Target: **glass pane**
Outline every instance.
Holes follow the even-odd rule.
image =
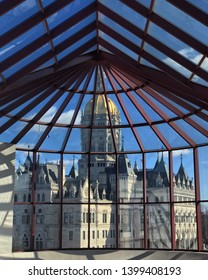
[[[49,249],[56,249],[60,248],[60,240],[59,236],[60,228],[60,205],[42,204],[38,204],[36,205],[35,216],[35,225],[34,246],[35,251],[36,250]]]
[[[141,151],[140,147],[136,139],[134,134],[133,133],[132,129],[128,128],[122,128],[121,131],[122,138],[120,142],[121,146],[121,151],[132,151],[137,152]]]
[[[147,206],[148,216],[148,247],[151,249],[170,249],[171,247],[171,234],[170,215],[170,209],[169,205],[165,204],[151,204],[153,205],[148,204]]]
[[[114,205],[110,204],[97,204],[95,205],[91,204],[90,207],[90,213],[88,213],[88,221],[90,224],[90,248],[115,248],[116,246],[116,208]],[[87,213],[86,211],[85,215],[85,217]]]
[[[144,248],[144,215],[143,206],[141,205],[135,204],[127,205],[123,204],[125,205],[120,205],[118,210],[119,226],[118,231],[119,229],[119,248]]]
[[[138,55],[134,52],[130,50],[127,46],[125,46],[105,33],[101,31],[99,31],[99,36],[107,42],[111,44],[112,46],[116,47],[116,48],[124,53],[130,57],[135,60],[138,60]]]
[[[29,18],[33,15],[38,12],[40,12],[39,7],[37,4],[36,0],[25,0],[24,2],[20,4],[16,7],[0,17],[0,24],[2,33],[4,33],[10,30],[16,26],[20,23]]]
[[[55,127],[53,127],[47,135],[44,140],[40,147],[40,150],[52,150],[57,151],[61,150],[65,137],[67,132],[67,128]],[[55,141],[53,140],[56,139]]]
[[[134,34],[129,31],[125,28],[114,21],[108,17],[100,13],[99,15],[100,21],[118,33],[123,36],[125,33],[125,38],[137,45],[139,47],[141,44],[142,40]]]
[[[189,250],[196,250],[197,248],[197,236],[196,215],[196,210],[195,203],[178,203],[174,205],[175,221],[175,231],[176,249]]]
[[[118,192],[117,190],[118,197],[118,201],[121,203],[129,202],[133,203],[138,202],[142,202],[143,200],[143,167],[141,163],[141,155],[137,154],[121,154],[117,156],[118,164]]]
[[[155,57],[159,60],[172,68],[178,72],[186,77],[190,77],[192,73],[187,69],[177,62],[170,57],[167,56],[161,52],[157,49],[146,43],[144,49],[149,53]]]
[[[191,149],[183,149],[185,150],[181,150],[173,151],[173,170],[174,174],[173,178],[174,196],[174,201],[194,201],[195,199],[194,169],[193,160],[193,150]]]
[[[114,11],[116,13],[120,15],[127,20],[136,26],[142,29],[144,29],[145,28],[146,18],[145,18],[138,13],[137,13],[126,5],[121,2],[122,1],[116,0],[113,1],[109,0],[100,0],[101,3],[106,6],[110,9]]]
[[[207,27],[184,12],[168,2],[164,0],[157,0],[154,7],[155,12],[184,31],[200,41],[205,44],[207,44],[208,42]]]
[[[26,32],[12,41],[1,48],[0,55],[0,61],[2,61],[16,53],[26,46],[27,46],[37,39],[38,38],[45,33],[45,29],[43,23],[39,23],[41,24],[38,24],[34,27],[30,29]]]
[[[31,242],[32,238],[32,223],[33,209],[32,205],[26,204],[15,204],[13,210],[13,231],[12,250],[15,251],[26,251],[31,250],[33,249],[33,245]],[[24,193],[20,190],[15,192],[15,196],[22,200],[22,196],[27,195],[28,195],[28,190],[26,191],[25,189]]]
[[[156,134],[152,129],[151,127],[146,125],[147,126],[143,126],[135,127],[135,128],[137,132],[138,136],[140,139],[142,143],[145,150],[145,151],[152,150],[156,150],[161,147],[163,146],[163,144],[159,138]]]
[[[157,39],[164,44],[184,57],[196,64],[198,64],[201,59],[203,55],[182,41],[172,35],[168,32],[158,26],[151,22],[148,31],[148,33],[153,37]]]
[[[146,154],[146,186],[147,196],[148,202],[161,202],[165,201],[166,202],[170,200],[169,195],[170,192],[169,187],[169,170],[168,153],[166,152],[162,152],[158,153],[150,153]]]
[[[156,126],[160,132],[162,134],[172,147],[181,147],[188,146],[188,143],[174,130],[171,126],[166,123],[157,125]]]
[[[200,199],[203,200],[208,200],[208,184],[207,180],[208,168],[208,159],[207,161],[208,155],[208,146],[204,146],[206,147],[199,147],[198,150],[198,154],[199,170],[200,188]]]
[[[207,143],[207,137],[205,136],[196,129],[187,123],[183,120],[179,120],[175,122],[176,126],[177,124],[179,128],[183,130],[183,132],[187,134],[191,139],[197,143]]]
[[[202,247],[203,245],[202,249],[205,251],[207,251],[208,249],[208,204],[207,202],[205,203],[200,203],[201,212],[201,216],[200,219],[201,217],[202,234]]]
[[[90,170],[90,183],[91,187],[90,191],[91,201],[95,202],[106,203],[110,201],[115,201],[116,195],[116,159],[115,155],[104,154],[97,154],[95,155],[91,155],[90,158],[89,168]]]
[[[83,214],[88,212],[88,205],[76,204],[71,205],[69,204],[64,204],[62,209],[63,213],[62,218],[62,248],[69,248],[67,249],[76,248],[87,248],[88,246],[88,222],[84,219],[83,221]]]
[[[86,7],[94,1],[95,0],[87,0],[83,2],[79,1],[73,1],[69,4],[51,16],[47,18],[47,21],[50,29],[51,29],[62,23],[69,18]]]
[[[201,9],[202,11],[208,13],[208,5],[207,0],[199,0],[201,1],[193,0],[186,0],[186,1],[191,3],[192,5],[197,6],[197,8]]]
[[[77,152],[87,152],[89,149],[90,130],[91,129],[86,129],[72,128],[73,129],[69,130],[70,134],[68,136],[68,140],[66,146],[65,151],[70,152],[70,151]]]

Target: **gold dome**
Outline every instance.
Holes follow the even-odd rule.
[[[99,94],[101,95],[96,95],[95,100],[94,114],[108,114],[108,112],[105,95],[103,94]],[[109,110],[111,115],[118,115],[119,113],[117,108],[113,101],[109,98],[107,98]],[[92,113],[93,97],[86,105],[84,112],[85,114],[89,115]]]

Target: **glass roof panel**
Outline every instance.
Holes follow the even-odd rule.
[[[193,127],[183,120],[180,120],[173,122],[178,125],[183,131],[184,132],[191,138],[194,142],[202,144],[204,143],[208,143],[208,138],[201,133]]]
[[[171,146],[172,148],[176,148],[185,146],[189,146],[189,144],[173,129],[169,124],[165,123],[166,124],[162,124],[156,125],[156,126],[160,132],[168,142]]]
[[[85,27],[96,19],[96,14],[94,13],[84,19],[80,21],[75,25],[63,33],[53,39],[54,46],[56,46],[61,43],[65,40],[72,36],[74,34],[79,31],[83,28]]]
[[[124,4],[119,0],[113,0],[115,1],[109,0],[99,0],[102,4],[106,6],[110,9],[124,18],[136,26],[142,29],[146,28],[145,27],[146,22],[146,18],[145,18]]]
[[[57,121],[57,123],[65,124],[69,125],[71,122],[73,116],[75,112],[76,107],[80,96],[80,94],[74,94],[72,98],[61,114]],[[81,119],[81,116],[80,117]]]
[[[136,108],[135,106],[127,96],[125,93],[123,93],[119,95],[121,96],[121,97],[125,106],[126,107],[129,114],[132,122],[136,124],[142,123],[146,123],[145,119],[144,119],[140,113]]]
[[[59,151],[61,148],[65,137],[67,132],[67,128],[55,127],[53,127],[43,142],[40,147],[40,150],[55,150]],[[53,140],[56,139],[56,141]]]
[[[124,150],[127,151],[139,151],[137,152],[141,151],[141,150],[135,137],[131,129],[129,128],[122,128],[121,130],[121,134],[124,140]]]
[[[152,129],[150,126],[140,126],[135,128],[139,137],[140,138],[145,149],[146,150],[156,150],[161,149],[162,146],[163,148],[163,144],[159,138],[156,134]]]
[[[133,95],[136,99],[138,103],[145,112],[150,119],[152,120],[150,121],[158,121],[163,119],[149,106],[146,102],[142,100],[142,98],[138,96],[135,92],[132,92]]]
[[[141,46],[141,44],[142,40],[138,37],[129,31],[125,28],[114,21],[108,17],[100,13],[99,14],[99,20],[106,25],[121,35],[124,36],[125,33],[125,38],[137,45],[137,46]]]
[[[62,9],[57,12],[51,16],[47,18],[47,21],[50,29],[51,29],[63,22],[70,17],[80,11],[93,2],[95,1],[93,0],[87,0],[83,1],[74,1],[69,4]]]
[[[87,42],[91,39],[95,37],[96,35],[96,31],[94,31],[90,33],[85,36],[69,47],[63,51],[58,54],[57,56],[59,60],[63,58],[71,53]]]
[[[130,57],[137,61],[138,59],[138,54],[136,54],[136,53],[132,51],[128,48],[111,37],[105,33],[101,31],[99,31],[99,36],[109,43],[114,46],[121,51]]]
[[[140,63],[144,65],[158,70],[158,68],[154,65],[142,57],[141,58]]]
[[[35,26],[28,31],[24,33],[20,36],[18,37],[14,40],[2,47],[0,51],[0,61],[2,61],[9,57],[15,53],[16,53],[26,46],[30,45],[33,41],[38,38],[45,33],[45,29],[43,23],[40,23]]]
[[[54,58],[51,59],[40,66],[33,71],[37,71],[48,67],[53,66],[56,62]]]
[[[33,119],[36,114],[44,107],[45,107],[46,103],[47,105],[48,103],[54,96],[57,92],[58,91],[54,91],[53,93],[48,96],[48,97],[44,99],[42,97],[41,102],[40,100],[37,106],[32,105],[34,106],[31,106],[31,110],[24,116],[25,118],[30,120]]]
[[[0,17],[1,34],[3,34],[15,27],[22,22],[30,17],[36,13],[40,11],[38,6],[36,0],[26,0],[24,1],[13,9],[9,11],[5,14]]]
[[[55,2],[57,0],[41,0],[44,8],[51,4]]]
[[[146,43],[144,49],[152,55],[157,58],[162,62],[166,64],[181,74],[186,77],[190,77],[192,73],[193,72],[191,72],[180,64],[171,58],[167,56],[150,45]]]
[[[113,102],[116,106],[116,107],[118,110],[120,114],[121,122],[122,125],[124,125],[128,124],[128,122],[126,118],[122,108],[118,100],[116,95],[114,94],[110,94],[109,97]]]
[[[194,75],[192,79],[192,82],[197,83],[199,84],[207,87],[208,86],[208,82],[196,75]]]
[[[203,55],[192,48],[191,47],[169,33],[155,24],[154,23],[150,23],[149,27],[148,32],[151,36],[157,39],[165,45],[169,47],[171,49],[175,51],[192,62],[196,64],[198,64],[201,59]]]
[[[188,2],[200,9],[204,12],[208,13],[208,4],[207,0],[199,0],[201,1],[197,0],[185,0]]]
[[[3,132],[5,133],[1,134],[0,139],[2,141],[8,143],[12,141],[14,137],[14,135],[18,134],[26,125],[28,123],[20,121],[17,121],[5,131]]]
[[[138,2],[142,4],[146,7],[149,8],[151,3],[151,0],[135,0]]]
[[[70,152],[88,152],[89,150],[89,145],[90,129],[84,128],[82,130],[78,128],[72,128],[70,135],[68,139],[67,144],[65,150],[65,151]],[[87,139],[85,138],[83,140],[84,142],[82,146],[81,141],[81,136],[82,134],[84,138],[85,137],[87,137]]]
[[[3,72],[5,77],[7,78],[9,77],[19,70],[23,68],[38,58],[51,49],[49,43],[46,44],[31,54],[21,60],[5,71]]]
[[[208,36],[207,27],[199,22],[192,17],[180,10],[176,7],[165,0],[156,0],[155,7],[154,5],[154,10],[157,14],[166,19],[174,25],[178,27],[193,37],[197,39],[206,45],[208,44]]]
[[[208,72],[208,58],[206,57],[202,63],[200,67],[204,69],[204,70]]]
[[[39,125],[35,124],[37,125],[33,125],[31,129],[23,136],[17,144],[17,147],[20,148],[28,148],[29,145],[32,150],[34,148],[41,136],[47,127],[48,126],[43,125]]]
[[[177,116],[175,113],[170,110],[160,102],[158,101],[150,95],[143,90],[140,91],[151,100],[162,112],[166,114],[168,118],[173,118]]]
[[[196,115],[193,115],[189,118],[191,119],[204,128],[208,131],[208,122],[204,120]]]

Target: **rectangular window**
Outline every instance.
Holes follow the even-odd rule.
[[[74,213],[70,212],[72,213],[69,213],[69,224],[73,224],[74,220]]]
[[[97,239],[99,239],[99,230],[97,230]]]
[[[83,240],[87,239],[86,238],[85,231],[83,231]]]
[[[73,240],[73,231],[69,231],[69,240]]]
[[[66,211],[64,214],[64,224],[68,224],[68,213]]]
[[[83,213],[83,223],[85,223],[85,213]]]
[[[103,213],[103,223],[107,223],[107,213]]]
[[[105,238],[105,231],[103,229],[102,233],[102,237]]]
[[[92,239],[95,239],[95,231],[93,229],[92,234]]]

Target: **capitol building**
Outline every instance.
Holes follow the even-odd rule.
[[[19,165],[16,171],[14,202],[13,250],[16,251],[67,248],[144,248],[144,234],[147,234],[148,248],[171,249],[171,227],[170,190],[169,186],[171,181],[174,191],[174,200],[182,202],[180,204],[175,203],[174,212],[175,219],[174,228],[175,240],[177,249],[197,249],[196,219],[195,204],[190,202],[195,200],[195,188],[193,180],[189,178],[181,155],[181,163],[176,174],[171,179],[163,154],[159,152],[153,168],[146,170],[144,187],[144,173],[136,161],[132,163],[125,151],[125,143],[121,133],[121,119],[119,111],[113,101],[104,94],[99,93],[89,101],[82,112],[81,119],[81,125],[87,125],[91,120],[93,114],[93,123],[95,127],[91,135],[87,129],[81,129],[80,139],[82,151],[86,151],[91,142],[91,156],[83,153],[78,161],[73,156],[73,164],[69,167],[64,165],[62,170],[61,164],[47,161],[43,163],[37,155],[37,162],[33,162],[29,152],[26,157],[24,163]],[[102,86],[98,78],[97,85],[97,92],[103,92]],[[120,151],[118,155],[113,154],[113,147]],[[114,128],[112,132],[108,126],[110,120]],[[34,176],[36,176],[36,185],[33,191]],[[149,229],[145,231],[145,218]],[[144,201],[149,202],[144,210]],[[146,200],[144,200],[144,189],[146,190]],[[32,172],[36,164],[36,173]],[[70,172],[65,173],[68,167]],[[182,203],[188,200],[190,203]]]

